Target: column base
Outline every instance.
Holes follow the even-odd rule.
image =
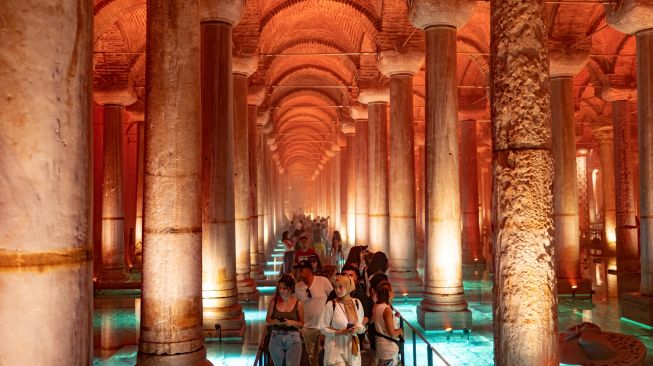
[[[241,304],[237,304],[232,306],[223,308],[204,308],[203,315],[203,333],[205,338],[236,338],[236,342],[242,342],[245,334],[245,320]],[[219,324],[219,331],[216,327],[216,324]]]
[[[592,294],[592,285],[590,279],[580,279],[558,278],[557,281],[557,287],[558,295],[570,295],[576,298],[591,298]],[[572,287],[576,285],[576,288]]]
[[[263,268],[258,263],[252,265],[250,271],[250,276],[253,280],[258,281],[265,279]]]
[[[620,297],[625,293],[635,293],[640,291],[641,279],[641,272],[624,272],[617,270],[617,290]]]
[[[240,301],[245,301],[258,300],[260,294],[256,286],[257,286],[256,281],[248,277],[245,279],[237,281],[238,297]]]
[[[395,294],[395,298],[398,302],[404,295],[408,297],[422,297],[424,293],[423,282],[416,271],[400,272],[396,272],[390,271],[389,277]]]
[[[137,356],[137,365],[140,366],[212,366],[212,364],[206,357],[206,348],[202,347],[200,350],[189,353],[169,355],[164,354],[160,355],[154,354],[148,354],[139,352]]]
[[[105,283],[120,283],[128,281],[129,275],[124,267],[121,269],[103,269],[98,276],[98,282]]]
[[[472,314],[470,310],[466,309],[461,311],[449,312],[438,312],[426,310],[421,305],[417,305],[417,315],[420,326],[426,330],[444,330],[448,328],[456,329],[471,328],[472,324]]]
[[[619,302],[621,317],[640,323],[644,324],[650,327],[653,327],[653,296],[646,296],[638,292],[633,292],[631,293],[622,293]]]

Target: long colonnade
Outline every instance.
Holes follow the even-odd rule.
[[[3,124],[0,163],[3,186],[0,190],[0,260],[2,299],[17,299],[22,306],[0,304],[0,353],[12,364],[84,365],[91,363],[92,287],[125,282],[132,267],[142,270],[142,302],[138,364],[209,365],[202,339],[221,323],[223,335],[242,337],[246,326],[240,300],[256,299],[266,258],[294,211],[330,218],[331,228],[342,232],[348,245],[368,245],[371,250],[388,252],[391,263],[390,276],[399,293],[422,297],[417,320],[425,329],[470,328],[472,320],[463,289],[463,266],[493,255],[495,362],[501,365],[557,365],[557,293],[592,286],[592,279],[582,273],[580,218],[580,201],[599,211],[598,193],[580,197],[575,136],[573,78],[587,65],[588,51],[550,50],[543,0],[494,0],[490,7],[489,102],[472,112],[459,106],[458,35],[479,5],[473,0],[417,0],[411,3],[403,19],[421,31],[422,51],[384,50],[373,67],[389,81],[366,84],[352,93],[356,100],[332,99],[335,123],[317,140],[295,142],[283,119],[282,98],[253,80],[257,68],[270,65],[260,58],[233,56],[233,34],[246,9],[242,2],[156,1],[147,1],[147,60],[144,68],[148,86],[138,94],[129,80],[115,90],[92,89],[91,4],[77,8],[61,0],[56,12],[16,0],[0,7],[10,24],[29,24],[44,33],[48,24],[64,24],[56,43],[48,43],[34,30],[9,36],[5,47],[23,58],[0,53],[0,81],[8,87],[0,113]],[[637,91],[615,78],[601,91],[601,100],[610,106],[612,123],[595,126],[596,154],[600,159],[605,269],[617,276],[614,285],[626,317],[648,324],[653,324],[653,276],[651,167],[653,82],[653,10],[632,0],[617,11],[606,6],[607,24],[637,38]],[[140,103],[145,113],[136,129],[137,147],[125,153],[122,139],[130,105]],[[102,158],[91,160],[91,100],[102,112]],[[480,124],[487,122],[488,106],[491,111],[492,169],[478,160]],[[308,150],[294,149],[294,143],[318,145],[310,178],[300,182],[289,161],[304,163]],[[136,168],[129,224],[124,202],[124,154],[130,154]],[[414,79],[423,68],[423,121],[414,121]],[[62,343],[35,354],[31,332],[45,330]],[[98,203],[101,229],[93,263],[92,205]],[[635,159],[630,115],[633,102],[637,104],[638,152]],[[41,303],[53,304],[53,314],[28,311]],[[90,183],[94,164],[102,167],[102,181]],[[49,57],[35,57],[33,49],[52,51]],[[638,161],[639,185],[635,184],[634,160]],[[492,249],[482,247],[491,234]],[[480,229],[492,223],[492,233]]]

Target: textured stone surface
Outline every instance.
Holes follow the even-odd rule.
[[[491,44],[492,94],[493,153],[494,185],[493,203],[495,284],[494,289],[494,303],[495,365],[558,365],[556,283],[553,258],[554,253],[552,209],[553,157],[550,150],[551,124],[548,70],[547,28],[544,22],[544,1],[538,0],[522,1],[511,0],[492,3],[491,14],[492,40]]]
[[[614,4],[604,4],[607,22],[613,27],[626,34],[634,34],[639,31],[653,28],[653,4],[644,0],[624,0]]]
[[[200,21],[205,22],[214,21],[225,22],[233,26],[241,20],[243,9],[245,2],[244,0],[202,0],[200,3],[199,13],[200,11]]]
[[[389,244],[388,180],[387,112],[387,103],[383,102],[374,102],[368,105],[369,114],[368,127],[368,177],[369,191],[368,195],[369,199],[368,203],[369,229],[369,239],[368,243],[371,251],[382,251],[388,254]],[[373,95],[370,95],[370,100],[374,100]]]
[[[203,348],[202,327],[201,274],[202,249],[201,182],[201,136],[199,96],[199,53],[198,12],[198,1],[148,1],[148,49],[152,57],[148,57],[147,71],[149,87],[146,97],[146,137],[144,191],[144,227],[141,329],[139,347],[139,364],[160,356],[198,352]],[[171,27],[162,27],[161,24],[175,24]]]
[[[90,168],[91,92],[92,9],[89,2],[51,1],[46,8],[41,1],[4,1],[0,6],[2,43],[0,47],[0,81],[3,85],[0,110],[0,200],[2,208],[0,212],[0,329],[0,363],[11,365],[85,366],[92,363],[92,266],[90,209],[91,185]]]
[[[368,213],[369,205],[368,192],[369,188],[368,179],[368,120],[364,119],[355,119],[356,129],[356,135],[355,139],[356,151],[356,196],[355,200],[356,224],[356,245],[367,245],[369,237],[368,222]]]
[[[644,295],[653,296],[653,150],[653,93],[653,58],[651,53],[653,49],[653,31],[645,31],[637,34],[638,60],[637,64],[638,84],[638,118],[639,160],[640,174],[639,178],[640,194],[640,232],[641,254],[641,268],[642,274],[641,291]]]
[[[452,26],[460,29],[468,20],[476,4],[476,0],[417,0],[412,2],[409,12],[409,16],[412,23],[416,28],[425,29],[431,26]]]
[[[377,62],[377,66],[382,74],[389,76],[396,74],[407,74],[412,75],[418,72],[421,68],[424,62],[424,54],[416,52],[406,52],[402,53],[395,51],[386,51],[381,53]]]
[[[462,238],[462,257],[463,263],[472,264],[483,260],[483,255],[481,245],[479,222],[478,165],[476,122],[475,120],[465,120],[460,122],[461,144],[460,142],[461,190]]]
[[[385,87],[375,87],[373,88],[368,88],[361,90],[360,95],[359,93],[358,101],[363,104],[368,104],[378,102],[384,102],[386,103],[390,101],[390,97],[389,88]]]

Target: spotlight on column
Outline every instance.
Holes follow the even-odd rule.
[[[576,299],[575,298],[576,292],[578,286],[577,285],[573,285],[571,286],[572,290],[572,298]]]
[[[469,341],[470,335],[470,329],[466,328],[463,328],[463,336],[466,337],[467,341]]]
[[[453,333],[453,329],[450,327],[445,329],[446,335],[446,336],[447,341],[450,341],[450,338]]]
[[[402,294],[404,302],[406,305],[407,301],[408,293],[404,293]]]

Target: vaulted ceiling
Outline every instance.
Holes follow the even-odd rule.
[[[351,123],[349,107],[355,104],[361,87],[388,83],[388,79],[378,72],[376,62],[378,52],[391,50],[424,52],[424,33],[414,28],[408,19],[407,3],[402,0],[246,0],[242,20],[233,28],[233,57],[258,57],[258,70],[248,79],[251,85],[265,85],[266,96],[259,113],[268,112],[274,127],[272,134],[278,143],[279,160],[290,179],[307,179],[312,176],[318,163],[337,141],[343,124]],[[564,4],[564,0],[547,3],[547,16],[551,45],[561,43],[575,47],[589,47],[590,59],[587,65],[574,79],[577,128],[577,137],[590,136],[592,128],[609,122],[609,110],[599,96],[606,85],[635,87],[635,39],[607,26],[603,3],[596,2]],[[96,90],[133,88],[139,100],[128,109],[143,110],[145,78],[146,0],[94,0],[94,86]],[[471,19],[458,33],[458,65],[459,101],[461,109],[487,107],[488,98],[490,23],[490,1],[478,1]],[[414,76],[414,119],[420,131],[424,118],[425,78],[422,70]],[[489,146],[489,140],[480,142]]]

